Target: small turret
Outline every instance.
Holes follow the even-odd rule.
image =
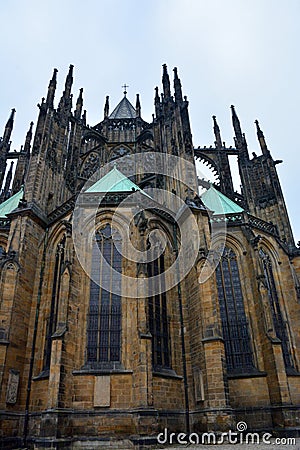
[[[231,106],[232,114],[232,120],[233,126],[235,133],[235,138],[234,138],[237,149],[240,150],[240,158],[244,160],[244,161],[249,160],[248,148],[247,143],[245,136],[246,135],[242,132],[239,119],[236,113],[235,108],[232,104]]]
[[[57,82],[57,74],[58,70],[55,68],[53,72],[53,74],[52,78],[49,83],[47,95],[46,104],[48,107],[53,108],[53,105],[55,93]]]
[[[163,64],[163,74],[162,79],[164,98],[166,99],[171,97],[170,85],[170,81],[169,76],[167,70],[167,65],[165,64]]]
[[[75,118],[80,119],[82,111],[83,103],[83,98],[82,94],[83,92],[83,88],[80,88],[78,99],[77,99],[75,112],[74,114]]]
[[[234,105],[231,105],[232,115],[232,120],[233,126],[235,133],[235,137],[238,144],[241,144],[242,140],[242,132],[239,119],[236,113]]]
[[[12,161],[10,166],[9,170],[8,170],[2,195],[4,200],[8,198],[10,195],[10,188],[12,177],[14,162]]]
[[[160,115],[160,111],[161,107],[160,99],[158,91],[159,90],[158,87],[155,87],[155,96],[154,101],[156,117],[158,117]]]
[[[24,153],[29,154],[30,152],[30,146],[32,138],[32,131],[34,123],[32,122],[31,121],[29,129],[26,135],[24,148],[23,151]]]
[[[106,99],[104,109],[104,118],[107,118],[109,115],[109,96],[106,96]]]
[[[222,145],[222,140],[219,126],[216,120],[216,115],[212,116],[214,124],[213,129],[214,129],[215,139],[215,146],[218,148],[222,148],[223,144]]]
[[[66,125],[70,116],[72,107],[72,100],[73,94],[72,96],[71,91],[73,80],[73,65],[70,65],[68,74],[66,78],[65,84],[65,88],[61,97],[58,105],[57,112],[59,113],[60,121],[61,125]]]
[[[73,67],[75,67],[71,64],[69,67],[69,71],[67,77],[66,76],[65,86],[64,95],[66,98],[70,97],[71,93],[71,90],[73,82]]]
[[[139,94],[136,94],[136,117],[141,117],[141,105],[140,103]]]
[[[181,103],[183,100],[181,84],[181,82],[178,76],[177,67],[176,67],[173,69],[174,73],[174,82],[175,100],[176,102]]]
[[[12,187],[12,196],[19,191],[21,187],[25,182],[26,177],[28,169],[30,157],[31,142],[32,138],[33,122],[31,122],[29,129],[26,135],[24,146],[21,147],[20,154],[17,164],[14,176]]]
[[[270,155],[270,151],[268,150],[264,135],[261,129],[260,128],[258,120],[255,120],[256,127],[257,131],[257,135],[262,152],[265,156],[269,156]]]
[[[10,149],[10,146],[11,142],[10,141],[11,135],[13,128],[14,123],[15,109],[12,109],[10,116],[6,124],[4,131],[3,138],[0,138],[0,189],[2,187],[6,170],[6,165],[7,155]]]
[[[9,118],[6,124],[3,137],[3,142],[7,144],[9,143],[11,135],[13,128],[14,122],[14,118],[16,110],[13,108],[11,111],[11,113]]]

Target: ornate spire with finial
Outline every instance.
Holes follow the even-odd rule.
[[[30,152],[30,146],[32,138],[32,131],[34,123],[31,120],[29,129],[26,135],[25,142],[23,150],[23,153],[29,154]]]
[[[76,104],[75,115],[74,113],[75,118],[80,119],[82,111],[83,103],[83,88],[80,88],[79,93],[79,95]]]
[[[154,101],[156,117],[158,117],[160,114],[160,107],[161,107],[159,94],[158,90],[159,91],[158,87],[155,87],[155,94]]]
[[[5,199],[9,197],[9,194],[12,177],[14,162],[12,161],[6,177],[4,189],[3,194]]]
[[[232,104],[231,106],[232,114],[232,121],[235,133],[235,139],[234,137],[236,147],[240,150],[240,156],[244,161],[249,160],[248,148],[246,138],[244,133],[242,133],[242,132],[239,119],[236,113],[235,108]]]
[[[174,85],[175,97],[175,101],[179,102],[180,104],[183,100],[182,93],[181,82],[178,76],[177,67],[176,67],[173,69],[174,73]]]
[[[265,155],[269,155],[270,153],[267,147],[267,146],[264,135],[261,129],[260,128],[258,120],[255,120],[255,123],[257,131],[257,135],[262,152]]]
[[[64,90],[61,98],[60,99],[57,110],[63,123],[66,124],[69,116],[70,116],[72,107],[72,102],[73,94],[71,94],[71,90],[73,82],[73,65],[70,65],[68,74],[66,78],[65,85],[65,90]]]
[[[74,66],[71,64],[69,67],[69,71],[67,77],[66,76],[65,86],[64,95],[66,98],[70,97],[71,93],[71,90],[73,82],[73,70]]]
[[[7,144],[9,143],[11,135],[13,129],[15,112],[16,112],[15,108],[14,107],[11,111],[10,115],[5,127],[3,138],[3,142]]]
[[[106,99],[104,109],[104,118],[107,118],[109,115],[109,96],[106,96]]]
[[[163,71],[162,82],[163,86],[164,98],[168,98],[171,97],[170,84],[169,76],[167,70],[167,65],[165,64],[163,64]]]
[[[141,117],[141,105],[140,103],[139,94],[136,94],[136,117]]]
[[[235,135],[237,142],[241,144],[242,140],[242,132],[239,119],[236,113],[234,105],[231,105],[232,115],[232,120],[233,126],[235,133]]]
[[[213,126],[215,137],[215,144],[217,148],[222,148],[222,142],[220,130],[219,126],[216,120],[216,115],[212,116],[213,120]]]
[[[155,87],[155,104],[160,103],[160,99],[158,91],[159,91],[159,88],[157,87]]]
[[[57,82],[57,74],[58,70],[56,68],[53,70],[53,74],[52,78],[49,83],[47,95],[46,104],[48,107],[53,108],[53,105],[55,93]]]

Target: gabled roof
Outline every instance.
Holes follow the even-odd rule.
[[[226,196],[212,186],[201,195],[201,199],[207,208],[213,211],[213,215],[231,214],[240,213],[245,210],[238,205]]]
[[[125,95],[124,97],[109,116],[108,118],[111,119],[121,119],[132,118],[136,118],[136,110],[127,98]]]
[[[86,190],[87,193],[96,193],[119,192],[133,192],[138,190],[146,196],[151,197],[147,193],[142,190],[134,183],[122,173],[115,167],[109,172],[90,187]]]
[[[15,209],[17,208],[20,200],[22,199],[23,195],[23,186],[17,193],[12,196],[2,203],[0,205],[0,218],[6,218],[6,215],[10,213]]]

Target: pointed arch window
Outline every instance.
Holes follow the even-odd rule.
[[[286,369],[294,369],[294,366],[291,354],[287,328],[284,320],[282,314],[277,291],[276,286],[273,270],[271,259],[269,255],[260,247],[259,255],[262,260],[263,269],[267,287],[269,301],[276,335],[281,342],[283,357]]]
[[[46,322],[46,338],[44,350],[44,365],[43,370],[49,370],[50,366],[51,353],[52,337],[56,329],[57,325],[58,317],[59,297],[61,281],[61,278],[65,256],[65,244],[66,240],[65,235],[57,246],[55,256],[54,273],[52,289],[50,309],[49,315]]]
[[[110,290],[102,287],[105,280],[105,286],[121,286],[122,258],[120,251],[121,237],[117,230],[111,228],[110,224],[106,224],[105,227],[96,232],[92,252],[92,278],[90,284],[90,297],[87,330],[87,362],[90,367],[105,366],[112,367],[121,361],[121,297]],[[103,265],[99,254],[99,250],[106,261],[109,267]]]
[[[216,269],[216,276],[222,326],[225,348],[227,368],[228,372],[250,372],[254,370],[253,355],[251,347],[250,337],[247,319],[246,317],[239,273],[236,255],[231,248],[225,247],[219,263]]]
[[[154,368],[171,368],[171,361],[169,335],[169,328],[167,306],[167,296],[166,292],[157,293],[164,290],[165,281],[164,277],[165,267],[165,261],[164,254],[159,254],[161,253],[159,248],[154,246],[152,251],[153,259],[148,265],[147,269],[149,278],[161,275],[160,280],[154,278],[153,281],[149,281],[149,294],[155,294],[149,296],[148,301],[149,330],[152,336],[152,363]],[[150,244],[148,241],[148,249],[150,248]]]

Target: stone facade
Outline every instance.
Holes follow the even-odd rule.
[[[8,201],[24,184],[24,196],[17,207],[0,219],[0,375],[1,449],[25,445],[31,448],[132,448],[146,444],[155,445],[157,434],[165,428],[172,432],[226,431],[242,420],[254,431],[299,431],[300,381],[300,250],[295,245],[274,161],[257,122],[257,131],[262,155],[249,158],[247,144],[235,111],[232,106],[235,147],[226,148],[222,142],[219,128],[214,116],[215,148],[193,148],[187,100],[182,94],[180,81],[174,68],[174,98],[171,92],[168,71],[164,64],[162,97],[156,88],[153,123],[142,120],[139,96],[134,109],[125,96],[113,113],[109,116],[109,98],[105,99],[104,120],[94,126],[87,126],[81,89],[73,112],[72,103],[73,65],[69,69],[62,98],[55,109],[56,68],[50,81],[46,98],[39,105],[40,112],[34,132],[32,123],[21,152],[9,153],[14,117],[12,112],[0,143],[0,177],[4,183],[8,158],[17,157],[18,163],[11,189],[5,182],[0,199]],[[150,238],[158,229],[165,235],[165,246],[159,264],[132,259],[125,253],[118,268],[123,280],[120,295],[97,290],[89,275],[93,270],[92,246],[94,231],[106,228],[128,233],[122,248],[129,251],[131,243],[141,254],[154,245]],[[219,176],[215,188],[241,207],[241,211],[218,216],[204,206],[198,194],[198,183],[207,188],[210,184],[196,177],[195,160],[207,162]],[[141,193],[137,204],[124,189],[102,193],[99,207],[99,193],[79,193],[85,184],[91,186],[112,169],[114,162],[121,172],[150,194]],[[107,325],[97,308],[97,327],[91,319],[94,298],[104,306],[104,293],[114,306],[120,297],[119,326],[111,333],[113,308]],[[159,281],[160,287],[177,275],[177,283],[152,295],[140,290],[151,277],[151,269],[167,273]],[[237,155],[243,189],[241,194],[234,192],[228,155]],[[181,277],[184,267],[176,267],[181,250],[195,254],[191,268]],[[166,177],[155,154],[179,158]],[[73,240],[78,200],[84,223],[78,245]],[[189,210],[195,227],[181,233],[177,223],[186,221],[184,208]],[[109,342],[106,346],[99,337],[103,331]],[[149,195],[159,189],[156,199]],[[173,195],[170,201],[162,191]],[[117,345],[118,357],[112,357]],[[126,288],[125,277],[131,280]],[[91,339],[97,333],[96,344]]]

